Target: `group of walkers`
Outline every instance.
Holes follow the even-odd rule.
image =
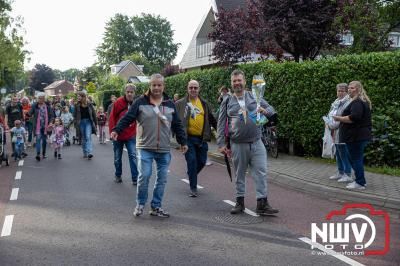
[[[124,101],[128,101],[130,87],[126,85],[124,100],[115,100],[114,106],[120,101],[125,113],[116,117],[113,111],[120,113],[119,108],[113,108],[110,115],[110,135],[114,142],[122,140],[123,136],[127,136],[136,129],[136,155],[137,177],[131,167],[133,184],[137,186],[136,206],[134,210],[134,216],[139,216],[143,214],[147,202],[149,181],[152,174],[152,165],[155,160],[157,173],[153,193],[153,197],[150,203],[150,215],[162,217],[169,217],[168,213],[162,207],[162,201],[167,180],[168,170],[171,159],[171,132],[173,133],[180,148],[186,159],[190,190],[190,197],[198,197],[197,184],[198,175],[205,165],[207,160],[208,144],[212,135],[212,128],[217,129],[219,151],[232,158],[236,176],[236,186],[237,194],[236,205],[231,211],[232,215],[245,211],[244,199],[245,193],[245,176],[247,167],[250,167],[256,187],[257,206],[256,211],[259,215],[273,215],[279,211],[271,207],[267,199],[267,160],[265,148],[261,140],[261,131],[258,125],[248,119],[243,119],[243,114],[248,114],[260,112],[269,117],[275,115],[275,110],[263,99],[259,108],[252,94],[246,90],[245,74],[239,70],[235,70],[231,75],[231,83],[234,94],[227,94],[222,101],[218,119],[215,118],[210,106],[200,95],[201,88],[199,82],[195,80],[189,80],[187,87],[187,95],[181,99],[170,100],[165,92],[164,76],[157,74],[150,76],[150,89],[138,98],[128,108]],[[117,148],[114,143],[114,162],[117,170],[120,162],[119,143]],[[120,171],[116,171],[115,182],[121,182]],[[120,120],[116,123],[111,123],[115,118]],[[129,154],[129,142],[125,142]]]
[[[17,160],[27,156],[26,148],[32,146],[33,136],[35,139],[34,147],[36,152],[35,160],[40,161],[47,158],[47,144],[49,140],[52,144],[55,158],[62,159],[62,148],[65,144],[69,145],[70,141],[70,128],[74,123],[76,130],[77,136],[73,137],[82,142],[83,154],[85,158],[91,159],[93,157],[92,152],[91,134],[96,133],[97,121],[97,117],[100,116],[103,127],[105,114],[97,114],[94,109],[92,102],[88,98],[84,91],[78,93],[78,100],[76,103],[72,98],[68,101],[58,96],[52,99],[52,101],[46,100],[45,93],[38,93],[35,98],[31,99],[27,97],[19,99],[15,95],[5,108],[4,113],[0,115],[0,123],[2,123],[5,129],[9,129],[12,149],[12,157]]]
[[[156,174],[153,195],[150,205],[150,215],[161,217],[169,217],[169,213],[161,207],[171,159],[171,135],[175,137],[186,160],[190,191],[189,196],[195,198],[199,196],[197,189],[198,175],[207,163],[208,142],[212,140],[212,132],[216,129],[218,150],[233,162],[236,180],[236,205],[231,209],[231,214],[239,214],[245,211],[246,172],[249,167],[255,185],[256,197],[256,213],[260,215],[274,215],[280,211],[270,206],[267,188],[267,154],[261,138],[262,134],[261,128],[249,117],[257,112],[269,118],[274,118],[277,114],[273,107],[262,98],[259,106],[252,93],[246,90],[246,76],[241,70],[236,70],[231,73],[231,92],[225,86],[220,89],[218,117],[215,117],[208,102],[200,96],[202,88],[197,80],[190,80],[187,85],[187,94],[182,98],[169,99],[165,91],[164,77],[160,74],[153,74],[150,78],[150,87],[142,96],[136,96],[136,87],[132,84],[125,85],[123,94],[120,98],[113,97],[106,113],[101,106],[96,110],[94,104],[85,92],[78,92],[77,102],[64,100],[51,104],[47,102],[43,93],[37,95],[37,99],[31,103],[23,98],[20,104],[15,96],[6,110],[6,122],[11,131],[15,161],[25,154],[24,149],[25,136],[28,135],[28,143],[32,140],[31,132],[36,138],[36,161],[46,158],[46,148],[48,135],[53,143],[55,157],[61,160],[62,148],[66,140],[65,134],[71,124],[75,125],[77,136],[82,146],[83,158],[91,160],[93,156],[92,134],[99,134],[99,143],[105,143],[105,127],[108,120],[110,138],[113,144],[115,175],[114,180],[117,184],[122,182],[122,154],[125,146],[128,155],[132,185],[137,186],[136,203],[133,214],[138,217],[143,214],[148,198],[148,189],[153,167],[153,160],[156,164]],[[356,180],[346,186],[352,189],[363,189],[366,184],[363,167],[363,151],[371,136],[371,104],[360,82],[354,81],[349,84],[338,84],[337,89],[337,98],[334,102],[328,115],[324,120],[334,142],[338,171],[331,179],[336,179],[340,182],[351,182],[351,168],[353,168]]]

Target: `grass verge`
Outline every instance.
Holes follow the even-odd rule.
[[[396,167],[391,167],[384,165],[386,166],[365,166],[365,171],[378,174],[384,174],[394,176],[398,176],[400,179],[400,168]],[[333,159],[329,159],[314,157],[306,157],[306,159],[323,163],[336,164],[336,161]]]

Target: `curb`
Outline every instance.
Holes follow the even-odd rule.
[[[268,169],[269,181],[275,184],[290,188],[299,191],[337,201],[353,203],[367,203],[387,209],[396,212],[400,211],[400,201],[399,199],[384,197],[376,195],[355,191],[322,185],[317,183],[306,181],[294,176],[285,173],[272,170]],[[225,164],[224,157],[220,154],[213,152],[208,152],[209,156],[220,163]]]

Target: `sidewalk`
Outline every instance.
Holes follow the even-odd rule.
[[[361,191],[347,190],[344,183],[339,183],[335,180],[329,180],[329,176],[333,175],[336,171],[336,165],[318,162],[295,156],[291,156],[284,154],[279,154],[279,158],[275,159],[270,156],[268,158],[268,181],[274,183],[308,193],[343,202],[364,203],[368,203],[396,211],[400,211],[400,177],[366,172],[367,185],[365,190]],[[215,143],[209,143],[209,157],[225,165],[223,154],[218,152],[217,147]]]

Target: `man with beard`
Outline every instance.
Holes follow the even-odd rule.
[[[231,157],[234,165],[236,180],[236,204],[230,214],[239,214],[245,210],[244,200],[245,192],[245,182],[246,171],[249,166],[255,184],[257,203],[256,213],[263,216],[280,212],[270,206],[267,199],[267,159],[266,150],[261,139],[261,128],[249,117],[255,115],[256,111],[269,117],[275,114],[275,110],[263,99],[261,99],[261,107],[257,108],[257,104],[252,93],[246,90],[245,86],[246,84],[244,71],[238,70],[234,70],[231,75],[231,86],[233,90],[233,94],[225,98],[221,104],[217,127],[218,135],[217,143],[219,151]],[[226,121],[228,127],[231,149],[227,148],[225,142],[225,131]]]
[[[133,185],[137,185],[137,178],[138,174],[136,162],[136,122],[134,121],[119,134],[117,140],[113,140],[114,155],[115,177],[115,183],[121,183],[122,181],[121,174],[122,176],[122,156],[124,144],[126,146],[128,155],[131,172],[131,176]],[[109,119],[109,123],[110,135],[112,130],[119,121],[128,111],[131,107],[134,100],[135,93],[136,87],[132,84],[127,84],[125,87],[125,95],[119,98],[113,103]]]

